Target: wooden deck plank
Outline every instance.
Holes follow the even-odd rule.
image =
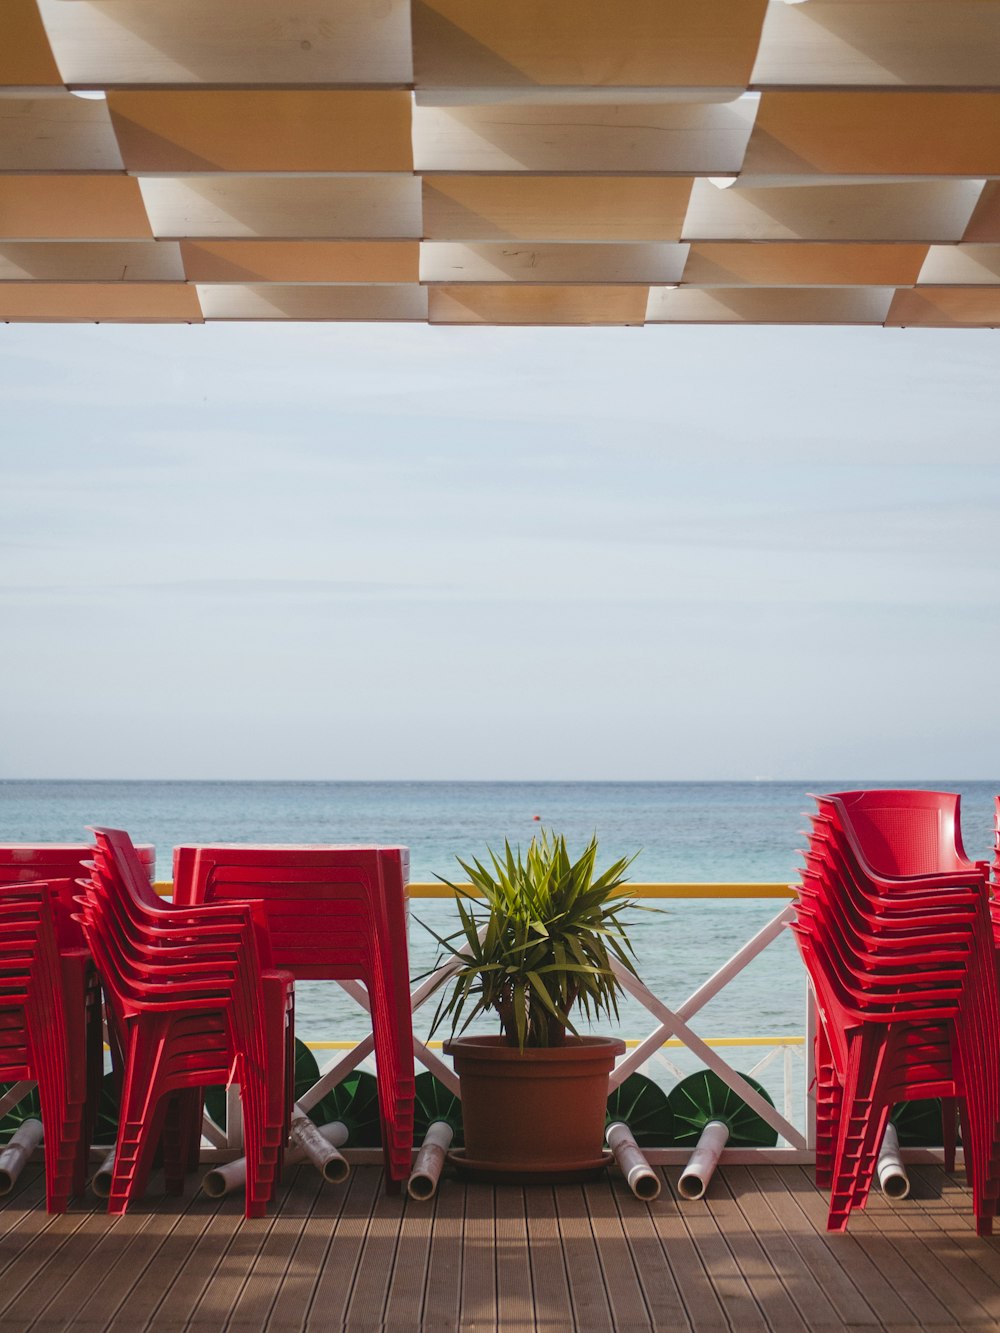
[[[465,1217],[462,1246],[462,1286],[459,1329],[488,1329],[496,1326],[497,1312],[495,1250],[494,1186],[471,1181],[465,1189]]]
[[[381,1171],[374,1169],[352,1171],[328,1258],[320,1273],[305,1327],[312,1330],[342,1327],[350,1300],[354,1279],[363,1250],[370,1219],[382,1186]]]
[[[734,1256],[725,1239],[721,1234],[708,1208],[703,1203],[683,1201],[677,1193],[673,1182],[668,1175],[667,1185],[673,1205],[678,1211],[713,1287],[718,1294],[725,1313],[732,1325],[744,1329],[768,1329],[767,1321]]]
[[[525,1191],[525,1209],[536,1327],[541,1330],[564,1330],[573,1328],[573,1314],[553,1192],[550,1187],[540,1186]]]
[[[596,1333],[602,1329],[613,1330],[614,1324],[592,1230],[584,1188],[573,1185],[561,1185],[554,1188],[557,1217],[576,1328],[587,1333]]]
[[[652,1323],[619,1212],[609,1180],[603,1179],[589,1186],[584,1193],[589,1207],[592,1229],[614,1323],[616,1329],[652,1329]]]
[[[824,1231],[819,1233],[799,1205],[798,1200],[784,1187],[779,1167],[751,1168],[753,1183],[775,1218],[783,1234],[789,1236],[804,1268],[814,1279],[841,1322],[849,1326],[879,1326],[878,1318],[852,1281],[831,1249],[829,1238]]]
[[[320,1187],[309,1201],[297,1191],[292,1195],[291,1206],[296,1218],[303,1226],[289,1259],[284,1276],[271,1309],[268,1328],[274,1330],[302,1330],[313,1304],[318,1283],[326,1267],[341,1213],[349,1193],[346,1185]]]
[[[107,1218],[97,1201],[75,1203],[65,1216],[46,1216],[42,1174],[35,1167],[0,1206],[0,1333],[131,1333],[224,1328],[233,1333],[300,1333],[307,1324],[354,1333],[449,1333],[458,1328],[523,1333],[649,1333],[653,1330],[728,1333],[756,1327],[775,1333],[853,1327],[886,1333],[926,1328],[982,1330],[1000,1327],[1000,1240],[975,1237],[967,1187],[931,1166],[913,1169],[914,1198],[895,1205],[875,1195],[844,1236],[825,1233],[826,1199],[798,1167],[728,1167],[721,1169],[706,1201],[680,1205],[670,1193],[651,1205],[635,1200],[617,1176],[583,1188],[469,1186],[447,1176],[433,1205],[384,1196],[380,1168],[357,1166],[347,1187],[322,1186],[309,1167],[290,1173],[268,1218],[245,1222],[240,1197],[216,1201],[195,1193],[186,1202],[161,1195],[155,1177],[146,1199],[122,1219]]]
[[[526,1193],[532,1192],[519,1187],[506,1187],[495,1190],[495,1231],[497,1302],[497,1327],[507,1333],[518,1333],[535,1328],[534,1300],[526,1212]]]
[[[389,1333],[409,1333],[421,1324],[435,1215],[440,1200],[436,1197],[433,1201],[421,1202],[408,1199],[400,1223],[395,1260],[386,1301],[383,1328]]]
[[[288,1266],[316,1195],[322,1184],[322,1177],[311,1167],[301,1166],[290,1170],[281,1186],[272,1223],[255,1260],[250,1267],[242,1288],[234,1302],[227,1327],[231,1330],[242,1329],[259,1329],[265,1326],[278,1293],[282,1287]]]
[[[623,1231],[630,1250],[635,1271],[642,1288],[645,1304],[653,1327],[680,1331],[690,1327],[679,1285],[671,1266],[669,1254],[665,1253],[657,1234],[654,1217],[664,1206],[659,1202],[648,1203],[636,1198],[620,1175],[613,1172],[610,1181],[613,1197],[621,1219]]]
[[[826,1232],[828,1205],[826,1197],[818,1191],[809,1175],[798,1167],[780,1173],[782,1184],[795,1199],[806,1217],[820,1235],[825,1238],[831,1253],[835,1254],[842,1268],[882,1323],[908,1327],[920,1327],[919,1319],[881,1270],[880,1266],[851,1232],[832,1234]]]
[[[371,1215],[363,1249],[357,1268],[350,1301],[345,1318],[345,1328],[360,1333],[381,1328],[395,1261],[396,1252],[404,1205],[402,1195],[387,1195],[384,1189],[380,1189]]]
[[[748,1167],[733,1166],[725,1168],[724,1179],[736,1205],[743,1215],[749,1228],[759,1241],[807,1327],[812,1328],[842,1327],[843,1321],[802,1258],[793,1241],[769,1206],[766,1198],[759,1190]]]

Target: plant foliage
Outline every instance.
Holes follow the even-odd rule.
[[[506,841],[502,858],[488,849],[489,867],[476,858],[470,865],[457,857],[473,888],[439,879],[455,891],[461,927],[447,938],[431,932],[457,964],[450,992],[439,1001],[431,1032],[450,1019],[452,1034],[465,1031],[477,1015],[495,1010],[508,1043],[521,1049],[562,1045],[567,1031],[577,1034],[569,1012],[578,1005],[589,1021],[602,1013],[618,1017],[617,997],[622,988],[611,966],[614,959],[635,976],[634,951],[620,917],[636,904],[624,883],[624,874],[635,857],[620,859],[595,878],[597,839],[593,837],[577,861],[571,861],[565,838],[542,831],[532,841],[525,856]]]

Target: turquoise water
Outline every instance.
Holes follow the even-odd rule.
[[[793,881],[809,791],[834,791],[892,783],[820,779],[802,783],[466,783],[0,782],[0,841],[57,841],[81,839],[88,823],[127,828],[135,840],[157,845],[159,879],[171,877],[171,847],[180,842],[377,842],[409,846],[413,880],[460,875],[453,857],[481,854],[486,845],[500,846],[505,836],[526,845],[538,823],[564,833],[578,849],[593,831],[600,837],[601,863],[639,851],[631,876],[640,881]],[[660,913],[637,912],[632,930],[641,978],[667,1003],[676,1006],[781,908],[779,900],[707,902],[673,901]],[[804,976],[791,938],[786,934],[692,1021],[702,1037],[799,1034],[804,1028]],[[314,1039],[351,1039],[367,1031],[365,1016],[332,984],[302,983],[297,1003],[299,1034]],[[968,854],[982,858],[991,855],[994,785],[942,780],[915,785],[963,792],[963,826]],[[410,934],[411,970],[415,975],[429,968],[436,949],[420,918],[444,934],[454,927],[454,910],[449,903],[414,901]],[[626,1036],[642,1036],[655,1025],[649,1015],[628,1002],[619,1029]],[[417,1035],[427,1035],[426,1009],[414,1018]]]

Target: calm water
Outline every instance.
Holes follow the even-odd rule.
[[[159,879],[171,877],[171,847],[182,842],[343,842],[404,844],[411,849],[411,878],[459,877],[454,855],[473,856],[507,838],[526,845],[537,825],[534,815],[579,848],[595,830],[600,840],[600,864],[640,850],[631,877],[643,881],[793,881],[809,792],[894,784],[822,779],[807,783],[456,783],[0,782],[0,838],[4,841],[76,841],[91,823],[127,828],[135,840],[157,845]],[[665,913],[637,913],[632,932],[641,977],[670,1004],[677,1005],[782,907],[773,901],[672,902]],[[792,940],[786,935],[698,1015],[693,1025],[704,1036],[773,1035],[803,1032],[804,979]],[[317,1039],[351,1038],[366,1032],[365,1019],[334,985],[300,984],[297,1006],[300,1035]],[[983,858],[991,855],[994,785],[935,779],[919,786],[963,792],[963,827],[968,854]],[[415,901],[412,914],[445,934],[454,927],[454,909],[447,903]],[[433,961],[434,943],[416,920],[411,923],[411,971],[421,973]],[[628,1036],[643,1036],[654,1024],[643,1010],[627,1005],[620,1030]],[[416,1031],[425,1034],[429,1020],[417,1015]]]

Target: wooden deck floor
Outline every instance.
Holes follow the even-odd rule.
[[[146,1203],[114,1222],[86,1203],[61,1218],[44,1214],[40,1172],[32,1167],[0,1209],[0,1329],[216,1329],[485,1330],[702,1330],[907,1329],[935,1326],[1000,1328],[1000,1240],[975,1238],[966,1190],[934,1167],[913,1169],[915,1199],[893,1206],[876,1197],[845,1236],[826,1236],[824,1203],[803,1167],[728,1167],[716,1177],[707,1201],[680,1206],[669,1187],[652,1207],[635,1201],[617,1179],[584,1187],[492,1189],[445,1180],[436,1204],[418,1205],[382,1194],[378,1168],[357,1167],[346,1187],[320,1186],[307,1166],[291,1172],[271,1217],[245,1223],[237,1198],[214,1202],[198,1192],[184,1201],[159,1197],[155,1178]]]

